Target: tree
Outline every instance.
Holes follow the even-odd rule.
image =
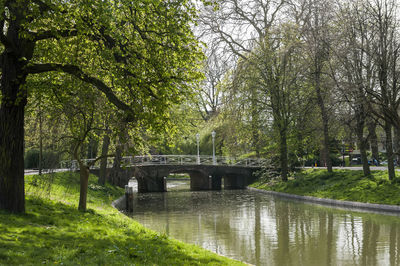
[[[267,101],[260,85],[260,76],[256,69],[252,65],[245,60],[240,59],[234,73],[231,87],[227,92],[227,99],[229,99],[226,103],[225,109],[228,114],[238,122],[233,123],[237,128],[236,135],[240,138],[249,140],[247,144],[251,149],[255,151],[256,157],[260,157],[262,146],[262,132],[271,127],[267,120],[271,120],[270,110],[267,105]],[[240,136],[240,132],[245,132],[245,136]]]
[[[99,185],[105,185],[106,181],[107,167],[107,157],[109,150],[110,143],[111,139],[110,138],[110,134],[109,123],[106,121],[104,125],[105,131],[104,136],[102,142],[101,155],[102,159],[100,161],[100,166],[99,177],[98,181]]]
[[[211,43],[205,50],[206,59],[204,63],[204,70],[205,78],[199,86],[196,103],[198,110],[204,121],[207,121],[218,114],[221,103],[222,94],[221,87],[222,80],[224,76],[227,72],[228,66],[222,56],[217,44]]]
[[[116,113],[119,111],[107,105],[107,102],[104,96],[92,86],[65,75],[62,76],[58,75],[58,83],[51,82],[57,76],[53,73],[42,79],[44,84],[47,82],[46,88],[53,92],[47,94],[46,100],[43,104],[51,120],[58,120],[58,127],[62,129],[59,135],[59,140],[63,146],[68,147],[67,151],[73,159],[75,159],[79,167],[80,181],[80,196],[78,210],[86,211],[87,196],[90,167],[103,157],[96,157],[88,161],[83,160],[87,157],[86,151],[93,141],[101,138],[106,131],[102,123],[107,117],[109,113]],[[32,95],[33,101],[37,97],[41,99],[39,94]],[[79,87],[79,91],[74,89]]]
[[[306,46],[304,51],[308,62],[307,70],[309,79],[315,90],[316,101],[320,111],[323,133],[323,142],[321,154],[321,160],[326,165],[328,172],[332,172],[332,164],[329,153],[330,149],[329,140],[329,115],[327,104],[327,98],[329,94],[329,86],[326,85],[326,69],[330,54],[330,48],[331,38],[329,29],[332,18],[332,5],[331,1],[319,0],[305,0],[300,2],[298,9],[305,12],[299,12],[302,25],[302,37],[307,45]]]
[[[64,150],[63,150],[60,137],[63,131],[60,120],[57,117],[51,116],[49,109],[45,107],[50,105],[50,98],[44,93],[46,86],[41,80],[31,80],[27,85],[27,89],[30,93],[30,100],[25,109],[25,140],[24,145],[26,161],[25,162],[25,167],[30,167],[39,168],[39,175],[41,168],[54,168],[58,167],[59,159],[62,158]],[[29,154],[35,154],[35,158],[37,155],[37,162],[33,164],[29,159]]]
[[[28,78],[35,74],[43,75],[49,72],[66,73],[77,79],[94,86],[114,105],[124,112],[123,116],[126,121],[148,121],[155,124],[166,118],[166,112],[171,104],[177,103],[188,94],[191,82],[199,78],[197,63],[201,53],[190,29],[190,23],[195,15],[195,9],[191,3],[184,0],[175,2],[165,1],[79,1],[3,0],[0,7],[0,25],[3,30],[0,34],[1,50],[0,60],[1,76],[0,80],[1,92],[0,121],[0,208],[13,212],[24,212],[24,174],[23,167],[24,109],[28,99],[26,83]]]
[[[335,45],[332,49],[336,59],[334,63],[338,69],[333,70],[333,76],[345,102],[350,106],[353,111],[351,117],[355,122],[354,130],[357,137],[357,145],[360,151],[364,174],[366,176],[370,175],[370,171],[368,163],[367,150],[369,136],[365,136],[364,132],[367,125],[370,121],[371,111],[369,107],[369,98],[367,92],[372,90],[376,86],[375,71],[375,65],[371,54],[374,35],[369,32],[368,21],[368,16],[362,6],[358,2],[354,2],[343,6],[340,11],[337,18],[338,22],[337,28],[342,30],[338,33],[340,37]],[[370,125],[370,137],[374,132]]]
[[[365,88],[369,96],[368,99],[369,108],[380,121],[383,121],[383,126],[386,136],[386,148],[388,163],[389,180],[395,179],[394,158],[393,150],[392,131],[393,127],[397,133],[400,128],[400,116],[398,112],[400,105],[400,73],[399,69],[400,53],[400,46],[398,16],[398,8],[396,1],[376,0],[360,1],[359,5],[362,9],[362,16],[358,17],[363,20],[365,30],[359,38],[368,39],[368,49],[362,49],[371,60],[374,67],[374,71],[373,75],[377,84],[374,86],[369,86]],[[373,131],[373,126],[370,130]]]

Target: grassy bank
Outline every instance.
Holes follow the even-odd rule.
[[[368,178],[363,176],[362,171],[344,170],[336,170],[332,173],[329,173],[325,170],[310,169],[296,173],[290,178],[288,182],[282,182],[278,180],[262,181],[258,181],[250,186],[257,188],[293,194],[311,196],[322,198],[371,203],[383,204],[400,205],[400,184],[388,180],[388,175],[386,171],[372,171],[372,175]]]
[[[26,215],[11,215],[0,211],[0,265],[42,264],[85,265],[155,265],[202,265],[206,264],[219,265],[232,265],[241,263],[217,255],[193,245],[187,244],[171,239],[167,236],[147,229],[138,223],[120,213],[111,206],[111,202],[123,194],[123,190],[109,186],[99,186],[94,182],[98,179],[92,176],[90,180],[88,200],[88,211],[84,213],[77,211],[79,191],[77,174],[64,173],[50,175],[26,177]]]

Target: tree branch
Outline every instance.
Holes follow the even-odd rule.
[[[69,74],[76,77],[82,81],[93,85],[99,90],[104,93],[108,100],[112,103],[119,109],[127,113],[126,119],[128,122],[135,121],[136,118],[133,111],[127,104],[122,101],[113,93],[112,89],[108,86],[101,80],[94,77],[90,76],[82,71],[78,66],[72,65],[67,65],[51,63],[46,64],[34,64],[30,65],[25,68],[25,73],[30,74],[37,74],[46,72],[57,71],[61,71]]]
[[[34,33],[30,33],[34,36],[33,40],[36,42],[37,41],[49,39],[58,39],[61,37],[63,37],[64,38],[77,36],[78,32],[79,31],[72,29],[74,30],[67,30],[51,31],[46,31]]]

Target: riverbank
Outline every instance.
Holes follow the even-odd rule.
[[[14,215],[0,212],[0,265],[42,264],[87,265],[190,265],[243,265],[242,263],[223,257],[194,245],[186,244],[145,228],[139,223],[124,215],[111,206],[112,202],[123,195],[124,190],[107,185],[103,186],[96,185],[97,177],[90,176],[88,196],[88,211],[84,213],[78,211],[77,207],[79,195],[79,175],[72,173],[58,173],[45,175],[25,177],[26,183],[26,215]]]
[[[309,169],[295,173],[286,183],[279,180],[260,180],[249,186],[251,187],[264,190],[303,196],[309,196],[317,198],[328,199],[343,201],[391,205],[393,206],[400,205],[400,183],[389,181],[387,171],[372,171],[371,177],[364,177],[362,171],[348,170],[336,170],[332,173],[328,173],[326,170],[316,169]],[[374,208],[377,206],[371,206]]]

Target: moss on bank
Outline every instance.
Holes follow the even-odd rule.
[[[110,186],[99,186],[94,182],[98,180],[95,176],[90,177],[88,200],[88,211],[84,213],[78,211],[77,207],[79,195],[78,175],[70,173],[26,177],[26,215],[16,215],[0,212],[0,265],[42,264],[85,265],[185,265],[202,265],[206,264],[217,265],[241,265],[241,263],[215,254],[194,245],[186,244],[145,228],[135,221],[120,213],[111,206],[111,202],[123,194],[123,190]]]
[[[400,205],[400,184],[388,180],[388,176],[387,171],[373,171],[370,177],[364,177],[362,171],[346,170],[336,170],[332,173],[328,173],[326,170],[314,169],[310,169],[296,173],[288,182],[276,181],[264,182],[258,181],[250,186],[261,189],[300,195],[311,196],[322,198],[370,203],[396,205]]]

